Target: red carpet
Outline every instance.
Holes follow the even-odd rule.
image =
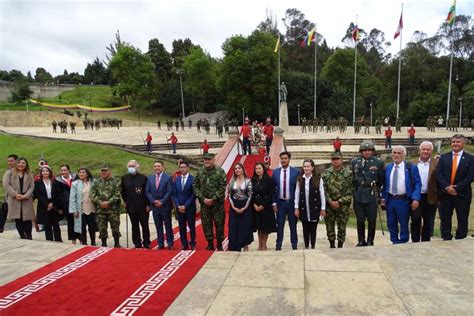
[[[10,283],[0,287],[0,315],[26,315],[30,314],[49,315],[130,315],[134,314],[145,315],[155,315],[164,313],[169,306],[214,252],[205,250],[206,244],[201,224],[196,229],[197,251],[122,249],[85,247]],[[180,248],[178,229],[175,227],[175,247]],[[246,170],[253,170],[253,158],[245,162]],[[225,233],[227,236],[228,224],[226,215]],[[229,205],[227,200],[225,206],[227,214]],[[232,169],[228,172],[228,177],[232,175]],[[240,160],[240,155],[234,163]],[[156,241],[152,244],[156,247]]]

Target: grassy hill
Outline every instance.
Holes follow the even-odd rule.
[[[45,98],[41,101],[58,104],[80,104],[95,107],[107,107],[120,106],[126,104],[125,101],[120,98],[113,96],[110,86],[95,86],[81,85],[70,91],[66,91],[62,93],[56,97],[52,98]]]
[[[86,167],[90,169],[94,177],[99,176],[101,165],[106,162],[112,165],[112,173],[116,176],[121,176],[126,173],[126,165],[129,160],[135,159],[141,164],[141,172],[147,175],[153,172],[152,165],[156,159],[128,152],[117,148],[103,145],[88,144],[71,141],[53,140],[44,140],[25,137],[12,136],[5,134],[0,134],[0,156],[2,164],[0,165],[1,175],[6,168],[6,157],[13,153],[28,160],[31,170],[36,173],[38,168],[38,162],[42,153],[49,164],[53,168],[53,172],[57,173],[61,164],[69,164],[72,171],[76,172],[81,167]],[[165,161],[166,172],[173,173],[177,168],[174,162]],[[3,184],[0,188],[0,198],[4,195]]]

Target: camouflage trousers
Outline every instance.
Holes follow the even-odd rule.
[[[215,224],[216,238],[217,242],[223,242],[224,238],[224,233],[225,215],[224,206],[220,204],[213,205],[209,207],[202,204],[201,207],[201,217],[204,234],[207,241],[212,241],[214,238],[214,226]]]
[[[338,233],[337,231],[337,240],[340,242],[345,242],[346,234],[346,226],[348,221],[349,215],[349,205],[341,205],[341,207],[335,210],[330,208],[326,209],[326,215],[325,220],[326,224],[327,236],[329,241],[335,241],[336,237],[335,228],[337,222]]]
[[[117,238],[121,237],[120,228],[120,215],[118,211],[110,212],[102,212],[98,211],[96,215],[97,223],[99,234],[100,239],[108,238],[108,231],[107,233],[108,222],[110,222],[110,226],[112,231],[113,238]]]

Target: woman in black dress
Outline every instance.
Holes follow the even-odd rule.
[[[72,182],[78,179],[76,174],[71,174],[69,165],[60,165],[60,175],[56,177],[56,182],[58,183],[59,191],[60,195],[59,196],[60,205],[58,206],[60,213],[64,214],[67,220],[68,236],[68,240],[72,240],[72,244],[76,244],[77,240],[81,241],[81,235],[74,231],[74,214],[69,212],[69,203],[70,193]]]
[[[270,176],[268,175],[267,170],[263,163],[257,162],[254,168],[254,174],[252,178],[253,200],[252,204],[253,214],[253,231],[258,233],[259,245],[257,250],[267,250],[267,243],[268,235],[273,232],[276,232],[276,223],[275,214],[272,208],[273,195],[275,191],[274,184]]]
[[[44,225],[44,228],[46,240],[62,242],[61,231],[60,232],[59,220],[63,217],[59,213],[57,208],[59,201],[58,183],[54,181],[52,170],[48,165],[43,165],[40,170],[40,178],[35,183],[33,194],[34,198],[38,200],[37,211],[37,223]]]
[[[250,179],[246,177],[245,171],[243,165],[238,162],[234,167],[234,174],[230,181],[227,191],[230,203],[229,218],[229,233],[228,237],[229,241],[229,251],[240,251],[244,247],[244,251],[248,251],[248,246],[253,242],[252,221],[252,211],[250,207],[252,196],[252,183]]]

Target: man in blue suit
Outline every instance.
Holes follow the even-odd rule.
[[[277,216],[277,234],[276,249],[277,251],[281,250],[284,233],[284,228],[286,216],[288,216],[288,220],[290,229],[290,237],[293,250],[296,250],[298,241],[297,232],[297,219],[294,213],[294,197],[296,185],[296,179],[299,173],[297,169],[289,166],[291,157],[289,152],[284,151],[280,153],[280,161],[281,167],[274,170],[272,176],[275,187],[276,194],[274,194],[273,209]]]
[[[406,243],[409,239],[409,226],[410,210],[416,210],[419,206],[419,202],[421,198],[421,180],[418,169],[417,164],[407,163],[404,161],[406,157],[406,148],[402,146],[394,146],[392,149],[392,155],[393,163],[388,164],[385,170],[385,183],[382,189],[382,205],[386,205],[387,209],[386,215],[388,229],[390,233],[390,239],[393,244]],[[400,234],[399,231],[399,224],[400,226]]]
[[[150,207],[153,213],[153,216],[158,237],[158,249],[164,249],[164,244],[163,223],[166,230],[166,240],[168,249],[173,249],[174,236],[173,235],[171,217],[171,199],[173,191],[173,185],[172,178],[164,172],[164,163],[161,161],[156,161],[153,166],[154,174],[149,176],[146,187],[146,197],[150,203]]]
[[[466,140],[463,135],[457,134],[452,137],[451,142],[452,151],[441,155],[438,163],[437,174],[437,179],[440,205],[441,235],[444,241],[453,239],[452,230],[452,220],[453,210],[456,209],[458,225],[456,230],[455,239],[462,239],[466,237],[468,232],[468,226],[469,210],[472,198],[472,193],[471,184],[474,179],[474,156],[464,151],[464,147]]]
[[[190,246],[193,251],[196,246],[195,236],[196,236],[195,224],[196,208],[195,200],[196,198],[193,189],[193,183],[194,177],[189,172],[189,164],[183,160],[179,166],[180,175],[176,177],[173,187],[173,198],[177,211],[181,244],[182,244],[182,250],[188,250]],[[190,241],[188,244],[187,235],[187,227],[189,227],[190,235]]]

